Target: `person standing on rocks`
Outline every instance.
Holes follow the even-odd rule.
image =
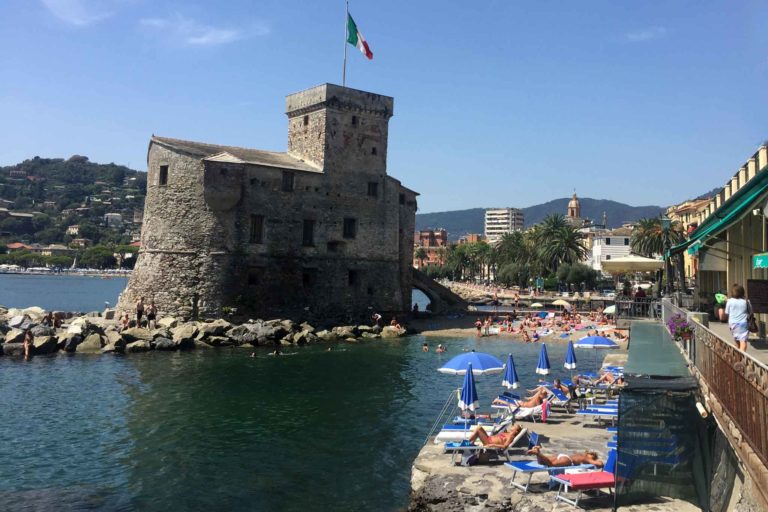
[[[153,300],[152,300],[146,310],[147,321],[149,330],[156,328],[156,322],[157,308]]]
[[[33,346],[34,339],[31,330],[27,330],[25,333],[23,342],[24,358],[27,361],[31,359],[34,345]]]
[[[137,300],[135,308],[136,315],[137,327],[141,327],[141,320],[144,313],[144,297],[141,297]]]

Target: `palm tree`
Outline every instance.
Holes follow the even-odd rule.
[[[414,254],[414,258],[419,261],[419,266],[420,268],[424,266],[424,262],[428,257],[427,251],[423,247],[419,247],[415,250]]]
[[[681,224],[676,221],[672,223],[669,229],[665,230],[662,227],[660,218],[643,218],[638,221],[632,232],[630,245],[633,252],[648,257],[665,253],[667,249],[684,241],[684,235]]]
[[[537,238],[538,246],[537,250],[542,266],[550,272],[555,272],[561,264],[565,263],[570,264],[578,263],[586,257],[587,250],[583,242],[583,235],[572,225],[565,223],[558,225],[554,223],[543,227]]]

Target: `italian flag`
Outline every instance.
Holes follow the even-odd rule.
[[[359,30],[352,17],[348,13],[347,28],[347,42],[360,50],[362,54],[370,60],[373,58],[373,54],[369,47],[369,46],[362,34]]]

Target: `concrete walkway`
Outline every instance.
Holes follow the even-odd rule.
[[[768,340],[758,338],[756,334],[750,334],[747,350],[747,354],[748,354],[757,360],[768,366]],[[714,322],[710,322],[709,327],[712,331],[724,340],[730,343],[734,342],[727,323]]]

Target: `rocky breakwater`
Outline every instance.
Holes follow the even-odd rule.
[[[0,307],[0,355],[13,356],[22,356],[24,333],[29,330],[34,337],[33,355],[53,354],[61,351],[96,354],[107,353],[135,353],[153,350],[166,351],[189,349],[206,349],[218,347],[247,347],[289,345],[299,345],[328,342],[355,342],[367,339],[394,338],[405,336],[407,332],[401,328],[360,325],[330,326],[324,329],[318,329],[306,322],[301,323],[283,319],[263,320],[251,320],[237,325],[221,318],[209,321],[185,321],[171,317],[160,318],[154,328],[135,327],[119,330],[111,315],[101,315],[96,313],[70,318],[58,328],[42,324],[47,312],[39,308],[9,309]]]

